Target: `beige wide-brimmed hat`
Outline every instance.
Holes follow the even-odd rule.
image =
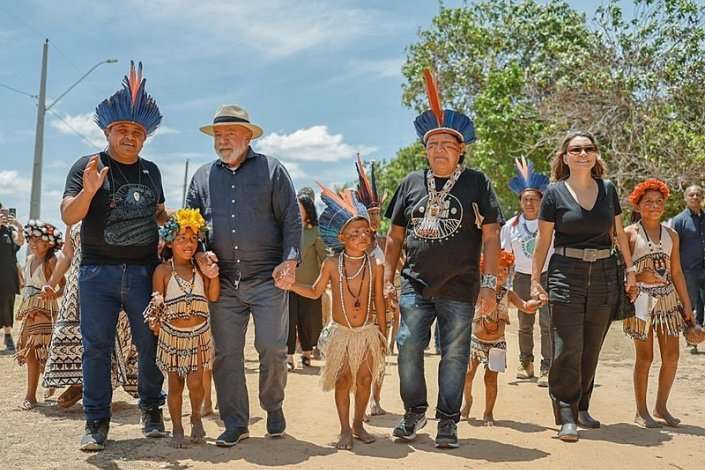
[[[218,109],[213,120],[213,124],[207,125],[200,128],[203,133],[210,135],[214,135],[214,128],[219,126],[230,125],[239,125],[248,128],[252,133],[252,139],[255,139],[259,137],[263,134],[263,129],[256,125],[250,123],[249,114],[245,109],[236,105],[221,105]]]

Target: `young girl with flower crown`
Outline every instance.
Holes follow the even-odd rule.
[[[41,290],[51,276],[57,261],[55,254],[61,247],[61,234],[53,225],[36,220],[30,220],[24,228],[25,237],[29,240],[30,253],[27,258],[24,271],[25,284],[22,293],[22,303],[15,317],[21,323],[17,345],[16,359],[19,364],[27,366],[27,388],[25,398],[19,407],[23,410],[30,410],[37,405],[36,395],[39,379],[47,360],[53,325],[58,309],[56,300],[45,300],[41,294]]]
[[[194,260],[200,234],[205,230],[205,221],[197,209],[179,209],[160,230],[160,234],[167,244],[163,253],[166,262],[156,268],[153,277],[153,297],[144,314],[151,330],[158,336],[157,365],[168,377],[168,406],[173,425],[172,436],[172,446],[179,448],[187,446],[182,423],[182,399],[184,384],[188,387],[191,405],[191,442],[204,443],[205,433],[201,418],[201,413],[204,396],[203,373],[212,369],[213,357],[208,301],[215,301],[219,298],[220,287],[219,278],[210,279],[200,273]]]

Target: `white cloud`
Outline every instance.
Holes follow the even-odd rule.
[[[103,149],[106,144],[106,139],[102,130],[96,125],[93,113],[89,113],[74,115],[67,115],[61,116],[61,119],[57,118],[52,118],[50,124],[53,128],[57,129],[60,133],[73,135],[81,137],[84,143],[89,144],[97,149]],[[155,138],[160,135],[179,134],[178,130],[162,125],[147,139],[146,144],[148,144]]]
[[[13,170],[0,170],[0,195],[13,195],[24,192],[29,192],[31,188],[31,181],[26,178],[20,177],[17,171]]]
[[[332,162],[347,158],[352,158],[357,151],[365,156],[377,149],[373,147],[362,145],[352,145],[345,142],[343,134],[330,134],[326,125],[317,125],[309,128],[300,129],[290,134],[284,134],[272,133],[255,142],[255,148],[262,153],[283,159],[297,161],[309,161]]]
[[[405,57],[395,57],[393,58],[389,58],[374,60],[351,60],[349,64],[350,73],[346,75],[363,75],[382,78],[401,78],[401,68],[405,61]]]

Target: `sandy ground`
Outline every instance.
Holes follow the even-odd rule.
[[[673,414],[683,419],[681,427],[647,430],[632,425],[634,410],[631,377],[634,346],[621,334],[621,325],[614,324],[603,349],[591,411],[603,424],[602,429],[580,431],[581,439],[578,444],[565,444],[554,438],[556,432],[546,388],[538,388],[534,382],[514,380],[517,361],[516,321],[508,332],[509,372],[500,375],[499,397],[495,410],[496,428],[482,427],[476,418],[482,413],[484,392],[480,377],[476,377],[475,407],[470,421],[459,424],[460,449],[439,451],[432,446],[437,423],[432,419],[414,443],[396,443],[389,436],[403,409],[399,395],[395,356],[390,357],[382,403],[390,414],[373,418],[369,428],[379,439],[373,444],[356,443],[353,451],[337,451],[331,446],[339,429],[332,394],[324,394],[318,386],[319,363],[314,361],[314,367],[289,374],[285,411],[288,421],[287,436],[275,441],[265,437],[265,413],[258,407],[257,392],[258,367],[250,330],[246,362],[252,415],[249,439],[230,449],[221,449],[213,445],[213,439],[221,432],[222,422],[214,416],[205,420],[209,443],[185,449],[170,449],[167,439],[141,438],[138,410],[134,400],[122,390],[115,391],[109,445],[103,453],[85,454],[76,449],[84,425],[80,405],[64,412],[49,402],[29,412],[17,410],[24,391],[25,370],[15,365],[10,356],[0,356],[0,465],[2,469],[87,468],[128,469],[157,468],[256,468],[267,467],[320,469],[343,468],[459,469],[464,468],[590,468],[689,469],[702,468],[705,437],[705,354],[693,355],[683,348],[679,370],[669,405]],[[435,405],[438,356],[427,355],[425,363],[429,389],[429,402]],[[653,406],[658,360],[652,369],[649,399]]]

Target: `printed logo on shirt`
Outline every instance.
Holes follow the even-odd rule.
[[[110,212],[105,224],[104,237],[106,244],[117,246],[148,246],[156,242],[158,233],[155,217],[156,199],[155,195],[150,187],[140,184],[127,184],[120,187],[113,195],[109,210]]]
[[[461,227],[461,223],[463,216],[463,207],[458,198],[449,193],[439,208],[428,208],[429,198],[425,195],[414,207],[411,214],[410,226],[415,236],[420,239],[433,240],[441,240],[449,238],[455,235]],[[427,230],[429,224],[438,230]]]

